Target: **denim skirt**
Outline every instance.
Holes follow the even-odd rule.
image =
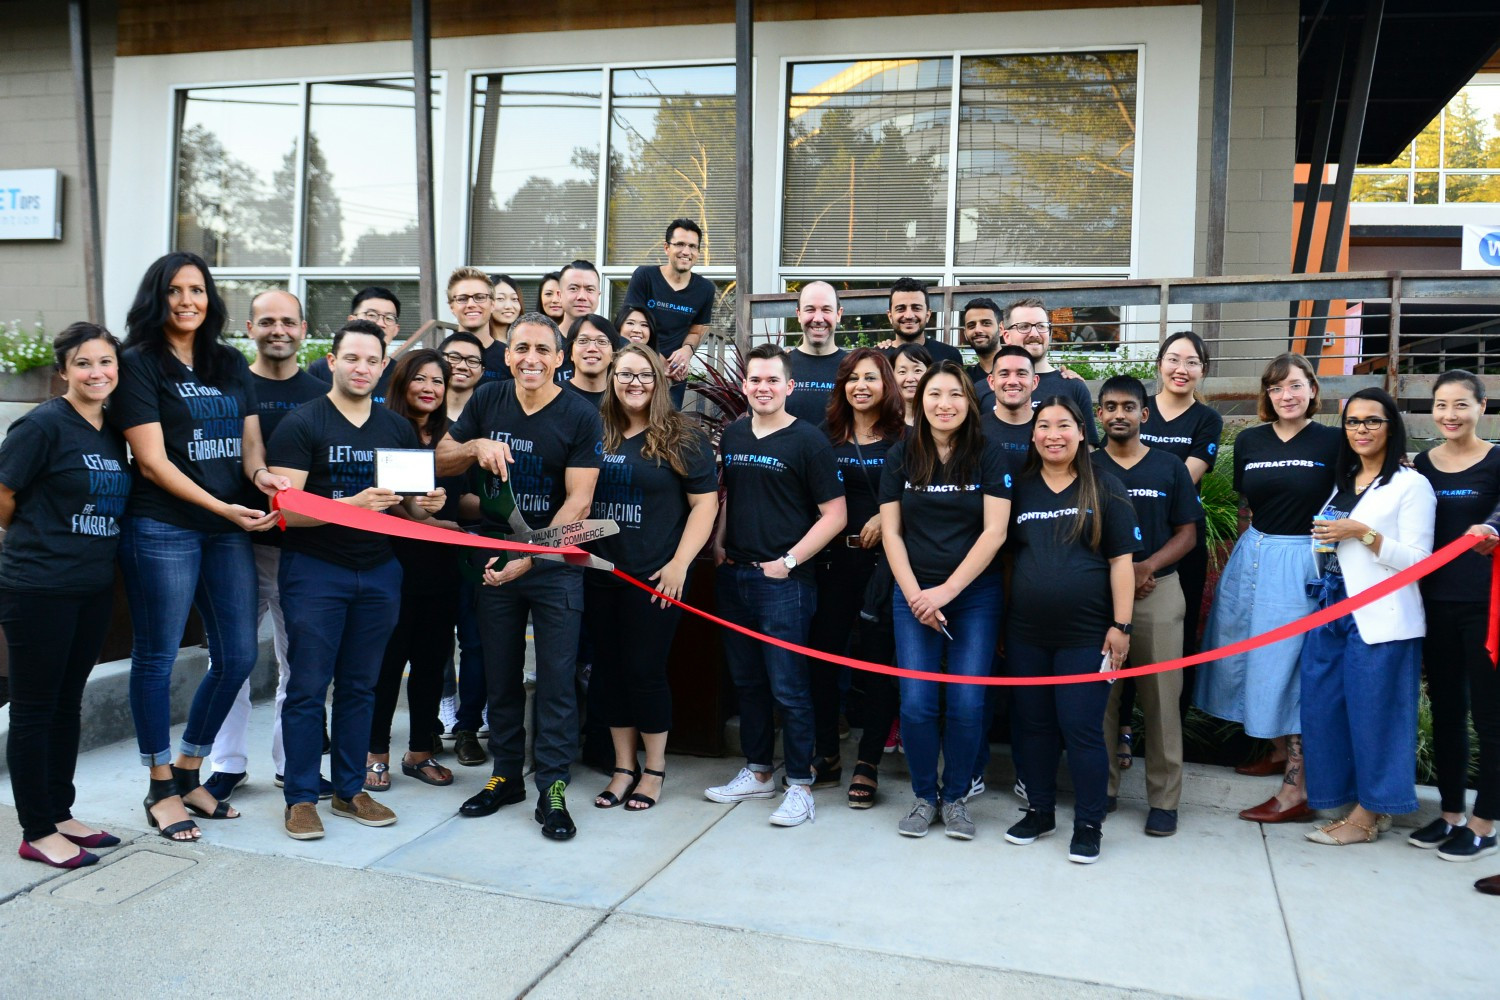
[[[1308,585],[1318,578],[1309,535],[1268,535],[1251,527],[1241,536],[1219,580],[1202,642],[1206,651],[1259,635],[1314,612],[1317,603],[1308,593]],[[1296,636],[1248,652],[1211,661],[1198,668],[1194,699],[1198,708],[1215,717],[1240,723],[1250,737],[1269,738],[1301,733],[1299,661],[1304,637]]]

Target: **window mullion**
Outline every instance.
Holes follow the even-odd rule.
[[[295,161],[291,229],[292,251],[291,258],[292,280],[295,285],[298,269],[304,264],[304,240],[306,184],[306,167],[308,155],[309,109],[309,82],[303,81],[299,87],[299,117],[298,154]]]
[[[599,155],[598,160],[596,233],[595,248],[593,259],[596,264],[605,260],[605,243],[607,239],[607,210],[610,184],[609,169],[610,156],[609,137],[613,97],[612,88],[612,66],[603,66],[601,70]]]

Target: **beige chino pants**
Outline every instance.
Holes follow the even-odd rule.
[[[1146,727],[1146,777],[1148,806],[1170,810],[1177,809],[1181,794],[1183,756],[1180,702],[1183,680],[1180,669],[1135,678],[1137,704],[1141,705]],[[1185,600],[1177,574],[1159,580],[1153,593],[1135,601],[1129,661],[1133,667],[1181,657]],[[1108,795],[1117,796],[1120,776],[1119,759],[1113,751],[1118,742],[1120,705],[1123,682],[1113,684],[1104,719],[1105,745],[1111,749]]]

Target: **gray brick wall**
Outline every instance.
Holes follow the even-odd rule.
[[[19,319],[28,326],[40,316],[49,333],[86,316],[77,144],[66,4],[60,3],[4,3],[5,28],[0,38],[0,168],[59,168],[64,175],[63,237],[61,241],[0,241],[0,321]],[[91,2],[97,150],[101,179],[107,178],[116,17],[113,2]]]

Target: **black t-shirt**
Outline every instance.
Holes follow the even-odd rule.
[[[645,431],[623,440],[617,453],[603,453],[600,477],[595,490],[591,517],[617,521],[621,533],[601,540],[594,546],[600,555],[628,573],[643,580],[667,564],[675,555],[689,515],[688,494],[716,494],[718,486],[714,455],[709,441],[700,431],[693,431],[683,450],[687,475],[679,476],[667,461],[643,458],[641,452],[646,440]]]
[[[1038,373],[1038,384],[1031,397],[1034,410],[1038,408],[1043,400],[1055,396],[1071,397],[1077,404],[1083,416],[1088,443],[1097,448],[1101,443],[1093,409],[1093,401],[1087,385],[1082,379],[1065,378],[1059,370]],[[993,393],[990,397],[992,405]]]
[[[1235,440],[1233,485],[1253,514],[1251,525],[1263,533],[1277,535],[1310,535],[1312,516],[1319,511],[1333,488],[1335,463],[1340,431],[1312,421],[1288,442],[1282,442],[1270,422],[1244,430]]]
[[[832,446],[839,477],[844,487],[847,510],[847,525],[842,534],[858,535],[867,522],[879,512],[878,492],[883,468],[890,449],[898,439],[890,439],[856,446],[854,442],[848,441]],[[836,537],[833,547],[843,547],[842,537]]]
[[[565,473],[568,468],[600,469],[602,426],[598,409],[574,392],[562,391],[537,412],[527,415],[517,398],[516,382],[486,382],[477,388],[457,421],[450,428],[448,434],[459,444],[481,437],[509,443],[514,460],[508,473],[519,512],[533,529],[548,526],[566,499]],[[488,524],[491,528],[509,530],[504,524]]]
[[[262,440],[268,443],[283,418],[305,403],[327,394],[329,386],[303,371],[298,371],[288,379],[271,379],[260,375],[251,370],[250,375],[255,390]],[[242,503],[255,509],[262,509],[269,502],[265,494],[246,481]],[[251,533],[251,543],[279,547],[285,532],[276,529]]]
[[[1347,487],[1339,487],[1335,493],[1319,511],[1318,516],[1331,520],[1351,518],[1362,495]],[[1341,573],[1335,542],[1333,552],[1321,552],[1314,550],[1319,560],[1320,567],[1324,572]]]
[[[978,467],[967,482],[953,482],[954,471],[940,462],[927,486],[918,488],[911,483],[905,465],[907,441],[892,446],[883,470],[880,487],[880,504],[899,501],[903,535],[909,562],[919,585],[925,588],[942,584],[965,558],[983,530],[983,498],[987,496],[1010,500],[1013,481],[1004,451],[986,439]],[[1000,562],[997,557],[983,570],[984,574],[999,572]]]
[[[986,439],[995,443],[1005,455],[1009,468],[1013,475],[1019,475],[1025,465],[1031,445],[1033,429],[1033,423],[1018,425],[1002,421],[995,415],[993,405],[983,411],[981,418],[981,428]]]
[[[791,361],[792,377],[795,385],[786,402],[786,412],[819,428],[824,424],[829,397],[834,387],[837,369],[846,351],[841,349],[824,356],[816,356],[794,349],[787,353]]]
[[[243,428],[246,417],[256,413],[257,403],[247,362],[237,351],[223,347],[228,366],[217,387],[199,383],[193,372],[169,352],[159,358],[134,347],[122,353],[120,385],[111,398],[106,413],[121,431],[151,423],[160,423],[166,454],[175,467],[206,492],[217,498],[240,498],[246,482],[242,465]],[[141,474],[138,463],[132,465],[135,480],[128,512],[131,516],[143,516],[187,529],[213,533],[239,529],[232,523],[195,504],[176,498]]]
[[[351,497],[375,485],[375,449],[419,449],[422,444],[408,421],[385,407],[373,405],[365,424],[355,427],[326,396],[294,411],[282,421],[268,447],[268,465],[307,472],[305,492],[334,499]],[[358,570],[374,569],[394,556],[388,536],[330,524],[287,529],[283,544],[287,551],[303,553],[334,564]]]
[[[958,365],[963,366],[962,355],[958,348],[928,336],[923,344],[918,345],[927,351],[932,359],[933,365],[943,361],[950,361]],[[886,348],[883,352],[888,360],[893,360],[894,356],[900,345],[896,347]]]
[[[1166,452],[1184,462],[1190,457],[1204,461],[1210,470],[1215,466],[1223,425],[1223,417],[1214,409],[1197,400],[1178,417],[1171,420],[1164,419],[1154,401],[1149,407],[1149,415],[1142,425],[1140,438],[1149,448]]]
[[[1058,648],[1101,644],[1114,618],[1108,559],[1140,551],[1142,543],[1132,508],[1119,481],[1108,474],[1097,475],[1103,518],[1101,545],[1097,552],[1086,544],[1092,529],[1092,512],[1079,539],[1068,540],[1078,509],[1076,480],[1060,493],[1053,493],[1039,472],[1016,479],[1013,493],[1011,526],[1008,541],[1016,552],[1009,608],[1008,633],[1032,644]]]
[[[642,265],[634,271],[626,289],[623,305],[643,307],[651,311],[658,331],[658,353],[665,359],[680,348],[692,326],[710,324],[716,291],[713,281],[695,274],[690,275],[687,287],[679,292],[667,283],[658,265]]]
[[[370,398],[375,405],[381,405],[385,403],[396,364],[388,349],[385,365]],[[332,374],[326,355],[314,359],[307,367],[307,374],[319,380],[326,386],[332,386]],[[270,435],[263,431],[263,437],[268,440]]]
[[[591,391],[580,388],[572,379],[562,384],[566,390],[575,394],[586,401],[597,410],[601,410],[608,390]]]
[[[1414,460],[1415,469],[1428,479],[1436,496],[1434,550],[1454,541],[1472,526],[1486,521],[1500,504],[1500,447],[1491,447],[1481,460],[1462,472],[1446,473],[1436,469],[1427,453],[1419,453]],[[1482,603],[1488,601],[1491,567],[1491,559],[1470,551],[1421,580],[1422,592],[1427,599]]]
[[[120,524],[132,486],[126,462],[125,445],[118,430],[108,424],[98,431],[63,398],[52,398],[13,422],[0,447],[0,482],[15,493],[15,512],[0,555],[0,588],[68,595],[94,594],[112,584]]]
[[[989,374],[977,363],[965,366],[965,370],[973,382],[976,393],[981,396],[991,392],[987,382]]]
[[[481,347],[482,372],[481,381],[500,381],[513,380],[514,376],[506,364],[506,358],[507,342],[496,340],[488,346]]]
[[[1203,520],[1204,512],[1190,475],[1182,461],[1162,450],[1151,448],[1141,460],[1129,468],[1122,467],[1105,449],[1096,451],[1090,455],[1096,469],[1113,476],[1124,486],[1130,499],[1141,533],[1142,548],[1135,554],[1135,561],[1140,562],[1157,552],[1167,543],[1176,527]],[[1177,563],[1158,568],[1154,574],[1158,579],[1176,573]]]
[[[800,419],[759,439],[753,434],[751,417],[744,417],[725,427],[721,440],[724,485],[727,493],[725,548],[728,558],[738,563],[766,562],[782,558],[808,531],[819,516],[818,505],[844,495],[829,441],[814,423]],[[809,560],[798,565],[791,574],[798,579],[811,580],[813,563]]]

